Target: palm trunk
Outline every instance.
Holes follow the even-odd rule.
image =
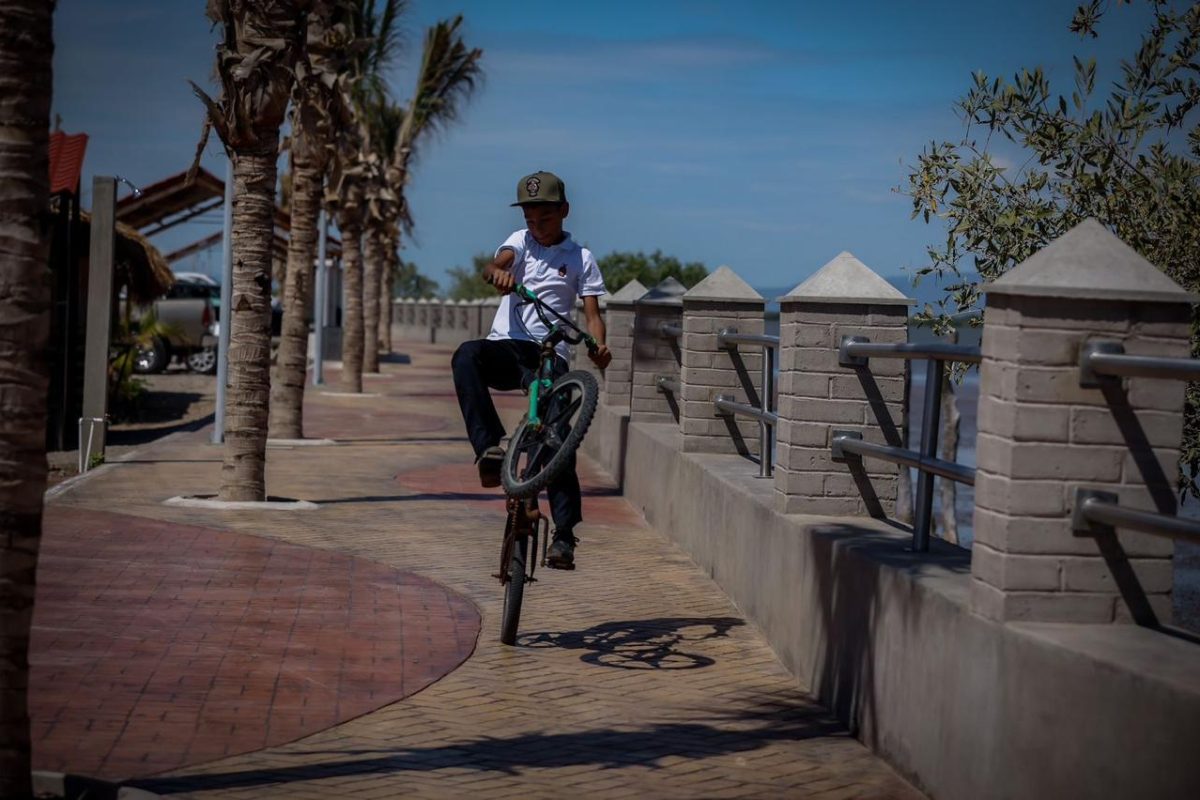
[[[0,0],[0,127],[0,193],[5,211],[0,218],[0,797],[32,797],[30,724],[28,714],[28,653],[46,476],[45,442],[50,289],[44,221],[48,205],[48,140],[52,66],[52,3],[41,0]]]
[[[277,149],[277,135],[264,144],[234,153],[234,198],[232,244],[233,272],[232,300],[228,315],[230,334],[224,461],[222,469],[220,499],[226,501],[265,501],[265,460],[270,389],[270,313]]]
[[[307,367],[308,338],[311,315],[317,230],[317,220],[322,191],[322,175],[310,161],[295,161],[293,171],[290,231],[281,336],[271,388],[270,417],[269,431],[272,438],[303,439],[303,401]]]
[[[363,361],[363,371],[369,373],[379,373],[379,362],[378,331],[380,316],[380,285],[383,272],[382,266],[383,250],[380,237],[376,231],[368,231],[364,236],[364,271],[363,282],[364,286],[363,299],[364,314]]]
[[[342,387],[345,392],[362,393],[363,351],[363,277],[361,245],[362,231],[361,221],[357,216],[359,212],[353,209],[339,220],[339,228],[342,235],[343,282],[344,301],[343,318]]]
[[[394,251],[389,248],[386,259],[382,282],[381,298],[380,345],[384,353],[392,354],[392,337],[394,278],[395,274],[394,265]]]

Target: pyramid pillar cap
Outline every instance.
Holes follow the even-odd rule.
[[[779,299],[781,303],[795,302],[909,306],[914,302],[893,286],[849,252],[843,251],[828,262],[810,277]]]

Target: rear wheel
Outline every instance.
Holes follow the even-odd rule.
[[[168,343],[163,337],[155,336],[147,343],[138,347],[134,356],[133,372],[140,374],[154,374],[162,372],[168,364],[170,359],[170,348]]]
[[[192,371],[203,374],[215,374],[217,367],[217,353],[215,347],[207,347],[191,351],[187,356],[186,361],[187,365]]]
[[[533,426],[524,420],[513,436],[506,451],[501,473],[504,490],[510,496],[520,498],[534,497],[554,480],[567,466],[581,443],[594,416],[598,401],[598,385],[594,376],[587,372],[573,371],[559,377],[539,405],[541,425]]]
[[[502,616],[501,642],[506,645],[515,645],[526,576],[526,568],[530,545],[530,536],[522,536],[514,542],[512,555],[510,560],[508,580],[505,584],[504,606]]]

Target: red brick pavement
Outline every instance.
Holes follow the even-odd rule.
[[[461,664],[473,650],[480,627],[480,614],[470,602],[432,580],[364,559],[253,536],[100,511],[49,506],[45,520],[31,658],[31,689],[35,768],[117,779],[150,775],[291,741],[389,704],[422,689]]]

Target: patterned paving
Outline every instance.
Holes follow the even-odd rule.
[[[585,506],[577,571],[543,571],[527,593],[519,645],[510,649],[498,643],[501,588],[492,577],[504,515],[500,496],[475,484],[447,369],[450,347],[411,347],[411,364],[384,364],[384,375],[367,383],[376,398],[310,397],[312,407],[359,403],[395,420],[387,435],[351,431],[338,446],[270,450],[267,486],[272,494],[319,501],[320,510],[300,513],[186,511],[157,502],[173,494],[211,492],[217,481],[219,451],[203,445],[202,435],[163,442],[141,459],[100,474],[58,502],[80,508],[98,507],[117,496],[128,514],[262,534],[289,543],[355,556],[425,576],[468,596],[482,611],[482,630],[476,650],[459,669],[406,699],[289,744],[273,746],[138,783],[153,791],[187,797],[561,797],[583,792],[596,797],[720,797],[913,798],[921,796],[810,700],[752,625],[747,624],[714,583],[680,551],[649,527],[604,478],[584,462]],[[446,419],[443,430],[430,432],[425,417]],[[518,398],[502,403],[506,416],[517,412]]]
[[[459,665],[473,650],[479,629],[479,614],[469,601],[426,578],[362,559],[257,537],[89,509],[52,507],[46,517],[32,645],[32,728],[36,768],[115,780],[157,773],[294,740],[394,702],[425,687]]]

